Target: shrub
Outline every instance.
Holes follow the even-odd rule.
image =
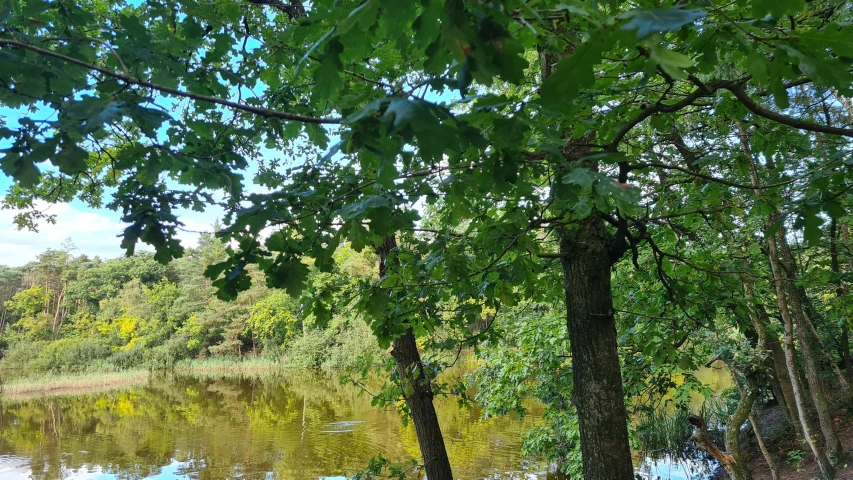
[[[107,360],[107,362],[119,369],[125,369],[137,367],[143,365],[146,359],[145,356],[146,349],[141,342],[135,342],[128,348],[123,348],[113,353]]]
[[[292,366],[309,367],[321,366],[327,355],[328,341],[324,332],[320,330],[309,330],[301,337],[293,341],[287,351],[285,359],[287,364]]]
[[[35,362],[38,369],[47,370],[63,368],[68,369],[81,369],[91,365],[96,361],[108,357],[112,351],[102,340],[86,338],[65,338],[47,344],[40,352]]]
[[[353,365],[357,360],[367,354],[377,357],[384,352],[379,346],[376,338],[368,325],[360,319],[349,319],[342,321],[334,336],[334,340],[328,348],[328,354],[322,363],[322,367],[333,368]]]
[[[178,335],[169,339],[161,345],[150,349],[146,353],[146,363],[153,368],[172,368],[178,361],[191,358],[193,352],[187,347],[188,338],[182,335]]]
[[[1,363],[3,369],[24,370],[36,370],[35,363],[43,349],[47,346],[48,342],[41,342],[20,341],[11,344],[6,351]]]

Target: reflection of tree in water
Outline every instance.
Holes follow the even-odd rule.
[[[195,472],[194,478],[213,479],[239,475],[247,479],[265,478],[268,472],[275,472],[281,478],[312,478],[329,475],[342,475],[365,466],[371,457],[380,453],[394,462],[404,462],[419,454],[412,425],[404,426],[398,414],[378,409],[354,387],[341,385],[337,374],[301,371],[266,377],[195,377],[179,375],[153,378],[148,385],[125,391],[4,404],[0,421],[0,453],[28,458],[35,479],[50,480],[66,477],[69,470],[98,467],[123,479],[140,479],[160,473],[161,467],[182,461],[184,472]],[[528,427],[513,421],[480,421],[478,412],[458,408],[453,400],[438,400],[439,412],[451,459],[462,477],[480,478],[491,473],[517,469],[520,464],[518,434]]]

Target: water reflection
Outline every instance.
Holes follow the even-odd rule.
[[[340,385],[337,374],[312,371],[288,371],[276,376],[223,378],[176,375],[155,377],[146,385],[115,392],[5,403],[0,408],[0,478],[11,480],[96,479],[100,480],[169,479],[340,479],[367,465],[370,458],[379,454],[399,464],[420,456],[413,425],[404,425],[396,412],[379,410],[355,387]],[[542,464],[522,458],[520,436],[540,419],[541,409],[531,404],[530,415],[519,421],[513,416],[481,420],[479,409],[461,410],[453,399],[437,399],[437,408],[454,472],[459,479],[506,478],[551,478]],[[641,465],[638,472],[645,478],[697,479],[694,467],[665,459]]]
[[[363,466],[377,453],[399,463],[419,456],[414,427],[403,425],[399,415],[372,407],[369,396],[358,396],[358,389],[339,385],[336,374],[317,372],[290,372],[282,376],[259,378],[204,378],[176,376],[154,378],[148,385],[117,392],[3,404],[0,426],[0,478],[67,479],[210,479],[233,478],[256,479],[311,479],[344,476]],[[455,402],[440,400],[438,409],[450,456],[459,478],[470,479],[495,476],[520,478],[537,470],[535,465],[525,470],[520,453],[520,433],[531,426],[537,412],[520,422],[513,417],[481,420],[479,411],[459,409]]]

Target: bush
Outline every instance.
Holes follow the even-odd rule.
[[[126,369],[138,367],[144,364],[146,359],[145,356],[146,350],[142,342],[136,342],[129,348],[116,351],[107,359],[107,362],[119,369]]]
[[[96,361],[108,357],[111,352],[110,348],[101,340],[85,338],[66,338],[48,343],[40,352],[35,362],[38,369],[47,370],[64,368],[73,370],[80,369],[90,366]]]
[[[333,368],[351,366],[360,358],[367,354],[377,357],[382,355],[383,351],[379,346],[376,338],[368,325],[360,319],[348,319],[341,322],[334,336],[334,340],[328,348],[328,354],[322,363],[322,367]]]
[[[146,353],[146,363],[153,368],[172,368],[178,361],[191,358],[193,352],[187,347],[188,338],[182,335],[178,335],[169,339],[161,345],[150,349]]]
[[[33,370],[37,369],[35,364],[41,352],[48,344],[48,342],[19,341],[11,344],[5,352],[3,359],[0,363],[4,369],[21,370]]]
[[[326,334],[320,330],[310,330],[300,337],[293,341],[287,351],[285,359],[287,365],[303,367],[313,367],[320,366],[327,357],[328,342]]]

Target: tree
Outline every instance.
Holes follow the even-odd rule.
[[[585,479],[632,478],[611,271],[629,254],[638,266],[641,250],[648,251],[666,299],[689,314],[691,289],[669,281],[681,269],[699,266],[678,253],[698,229],[695,221],[731,208],[749,192],[769,191],[767,198],[751,199],[750,217],[773,218],[765,233],[769,245],[785,240],[783,223],[818,241],[824,214],[836,218],[845,212],[846,172],[839,164],[853,130],[838,113],[844,102],[827,106],[823,120],[811,106],[829,91],[853,94],[849,11],[830,2],[761,1],[664,7],[654,2],[501,2],[368,0],[272,6],[255,3],[167,1],[134,5],[93,2],[72,10],[48,2],[0,3],[0,103],[22,111],[20,124],[0,127],[11,146],[3,151],[2,167],[25,202],[97,198],[106,191],[91,185],[116,185],[109,206],[122,210],[127,225],[121,244],[132,254],[138,240],[155,245],[157,261],[165,262],[185,253],[177,238],[180,209],[217,205],[227,212],[218,235],[228,247],[205,271],[220,299],[236,299],[256,278],[295,297],[302,294],[310,273],[308,258],[320,273],[333,270],[337,247],[346,240],[356,252],[395,240],[400,267],[365,285],[359,305],[382,343],[410,342],[444,322],[466,330],[485,308],[514,304],[525,295],[536,297],[541,273],[559,259],[570,347]],[[784,156],[789,162],[773,170],[771,184],[753,184],[730,127],[733,121],[751,121],[774,134],[756,151],[766,159]],[[790,299],[799,329],[807,328],[791,274],[776,291]],[[230,328],[212,328],[239,352],[239,321],[248,313],[235,306]],[[430,479],[450,478],[450,467],[422,447]],[[259,160],[255,181],[269,193],[250,193],[242,174],[253,160]],[[423,203],[439,206],[435,228],[422,228]],[[307,312],[327,314],[329,297],[311,294]],[[737,214],[718,216],[714,232],[736,229]],[[433,424],[417,422],[419,438],[439,438]],[[420,361],[409,348],[400,377]],[[448,321],[435,312],[442,303],[458,313]],[[33,225],[39,211],[22,213],[20,225]],[[680,345],[652,348],[669,358]],[[274,152],[301,159],[287,166]],[[782,244],[782,263],[793,268]],[[827,156],[809,155],[818,146]],[[801,344],[811,334],[798,331]]]

